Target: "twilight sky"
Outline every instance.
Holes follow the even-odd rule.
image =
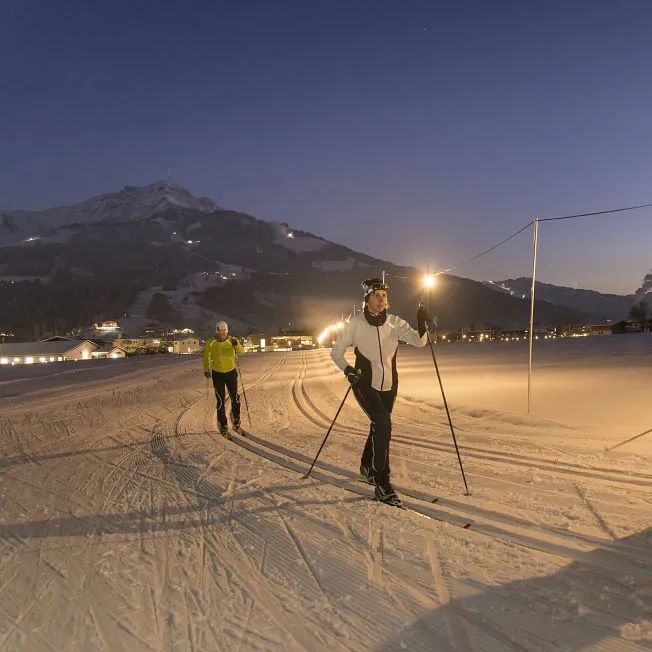
[[[4,0],[0,6],[0,208],[46,208],[166,177],[225,206],[265,219],[281,220],[378,257],[438,270],[470,257],[507,236],[536,216],[551,216],[652,202],[652,3],[647,0],[446,1],[344,0],[76,1]],[[540,228],[539,277],[542,281],[614,292],[633,292],[652,266],[652,208],[630,213],[545,224]],[[477,279],[515,277],[531,273],[531,233],[527,232],[480,260],[454,273]]]

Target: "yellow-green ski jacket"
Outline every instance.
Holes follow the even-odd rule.
[[[204,373],[212,370],[224,373],[232,371],[235,367],[235,355],[245,353],[242,345],[236,337],[229,336],[222,342],[214,338],[210,338],[206,340],[204,350],[203,363]]]

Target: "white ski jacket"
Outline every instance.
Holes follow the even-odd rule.
[[[398,383],[398,375],[396,369],[396,356],[399,340],[416,347],[424,347],[427,341],[426,332],[421,336],[406,321],[395,315],[384,315],[379,318],[370,316],[369,320],[379,325],[372,325],[363,312],[351,319],[340,332],[337,340],[331,351],[331,358],[342,371],[349,365],[344,355],[349,346],[355,346],[355,368],[362,371],[360,383],[366,383],[378,391],[396,390]]]

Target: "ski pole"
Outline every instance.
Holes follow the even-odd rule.
[[[611,451],[612,450],[641,437],[651,432],[652,432],[652,428],[639,434],[618,443],[613,446],[607,447],[604,448],[605,452]]]
[[[250,429],[252,426],[251,421],[246,394],[244,383],[241,372],[239,362],[237,356],[235,356],[236,365],[237,367],[239,377],[240,375],[243,397],[244,397],[248,420]]]
[[[210,405],[210,387],[212,379],[212,366],[211,351],[213,342],[209,347],[209,351],[208,370],[209,376],[206,377],[207,399],[208,405]]]
[[[210,378],[206,376],[206,394],[207,402],[204,415],[204,425],[206,422],[206,417],[210,418],[211,398],[211,393],[210,389],[212,382],[212,372]]]
[[[350,384],[344,397],[336,413],[323,441],[313,461],[309,470],[303,477],[303,479],[307,479],[309,476],[329,436],[331,431],[334,426],[339,414],[342,409],[352,387]]]
[[[445,408],[447,413],[448,420],[461,471],[466,492],[465,495],[470,495],[457,442],[451,417],[444,391],[443,384],[436,359],[432,342],[430,335],[429,328],[426,331],[435,368],[441,391]]]

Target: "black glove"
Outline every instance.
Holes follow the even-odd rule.
[[[345,366],[344,373],[347,379],[352,386],[356,386],[360,382],[361,378],[361,370],[357,370],[351,366]]]
[[[236,349],[238,342],[238,340],[234,337],[231,338],[231,343],[234,349]]]
[[[207,379],[211,378],[211,372],[209,371],[205,371],[204,374]]]
[[[419,335],[422,336],[424,335],[427,329],[427,323],[430,322],[430,317],[427,310],[425,306],[419,305],[417,312],[417,322]]]

